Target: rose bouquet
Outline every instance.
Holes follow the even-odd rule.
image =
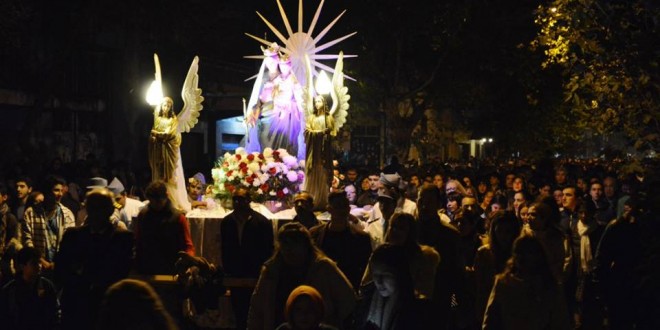
[[[249,153],[243,148],[237,148],[234,154],[226,153],[217,161],[216,165],[212,170],[212,176],[214,180],[213,191],[219,199],[230,199],[234,191],[241,186],[247,188],[253,201],[260,203],[268,201],[279,201],[288,202],[294,194],[300,191],[305,176],[303,169],[296,157],[289,155],[285,149],[274,150],[267,148],[261,153],[255,152]]]

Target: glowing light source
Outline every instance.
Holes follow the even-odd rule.
[[[161,103],[163,98],[162,87],[158,81],[154,80],[151,84],[147,92],[146,99],[147,103],[153,106],[155,106]]]
[[[493,141],[492,137],[491,139],[490,137],[488,140],[489,143],[492,143]]]
[[[332,84],[325,71],[321,70],[316,80],[315,87],[316,92],[319,94],[329,94],[331,90],[332,86]]]

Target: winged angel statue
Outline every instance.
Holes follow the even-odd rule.
[[[321,73],[317,79],[316,90],[313,85],[312,70],[309,58],[305,57],[307,84],[305,94],[304,106],[306,113],[306,119],[304,135],[306,147],[306,173],[305,188],[313,197],[317,208],[323,208],[333,179],[332,168],[332,138],[336,136],[338,131],[345,123],[348,112],[350,96],[348,92],[348,88],[344,86],[343,63],[343,53],[340,52],[336,64],[329,92],[333,104],[329,108],[324,94],[328,93],[321,82],[325,73]]]
[[[202,91],[198,86],[199,79],[198,74],[198,65],[199,59],[196,55],[188,71],[181,93],[184,104],[178,115],[173,112],[173,99],[162,95],[162,79],[158,55],[154,53],[155,71],[155,80],[150,90],[155,89],[156,97],[151,97],[150,104],[155,106],[154,111],[154,122],[149,141],[149,162],[152,172],[152,181],[161,180],[166,182],[168,190],[176,207],[189,211],[190,207],[187,197],[180,150],[181,138],[181,133],[188,132],[197,124],[199,115],[203,107],[201,103],[203,102]]]

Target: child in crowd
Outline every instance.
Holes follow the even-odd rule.
[[[285,308],[285,318],[287,321],[279,326],[276,330],[319,330],[323,329],[328,330],[332,330],[336,328],[321,322],[324,316],[325,311],[325,307],[323,299],[320,293],[313,287],[305,285],[301,285],[291,292],[287,300]]]

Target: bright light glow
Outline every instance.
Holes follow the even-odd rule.
[[[553,14],[554,13],[558,10],[557,9],[556,7],[552,7],[551,9],[550,7],[550,10]]]
[[[331,82],[327,75],[325,71],[321,70],[316,80],[315,87],[316,92],[319,94],[329,94],[331,90],[332,86]]]
[[[489,143],[492,143],[493,141],[492,137],[491,139],[490,137],[488,140]]]
[[[484,143],[488,140],[486,138],[482,138],[481,141],[481,143]]]
[[[161,86],[157,80],[154,80],[151,84],[147,92],[146,99],[147,103],[153,106],[155,106],[161,103],[163,99],[163,95]]]

